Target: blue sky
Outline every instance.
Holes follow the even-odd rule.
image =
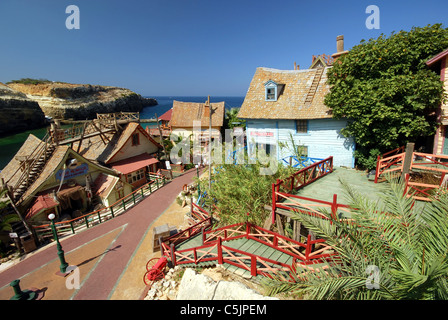
[[[448,28],[448,0],[406,1],[379,1],[375,0],[333,1],[323,0],[319,1],[209,0],[129,0],[125,1],[105,0],[27,0],[0,0],[1,49],[0,54],[0,82],[27,77],[74,83],[86,83],[124,87],[146,96],[176,95],[199,96],[244,96],[257,67],[261,66],[282,69],[292,69],[295,61],[303,69],[310,67],[312,55],[336,53],[336,36],[343,34],[345,38],[345,49],[350,49],[363,39],[376,38],[382,33],[389,36],[392,31],[409,30],[414,26],[425,26],[429,24],[441,23]],[[65,11],[68,5],[77,5],[80,11],[80,30],[68,30],[64,24],[68,15]],[[365,23],[369,15],[365,12],[368,5],[376,5],[380,10],[380,29],[367,29]]]

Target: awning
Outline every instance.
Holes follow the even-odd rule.
[[[59,205],[60,204],[56,201],[54,199],[50,194],[46,194],[42,195],[39,195],[34,201],[27,211],[25,217],[26,220],[30,219],[45,210],[53,208]]]
[[[114,163],[111,164],[112,168],[119,172],[123,174],[128,174],[143,168],[146,166],[154,164],[159,162],[157,159],[150,155],[146,153],[144,153],[137,156],[132,157],[124,160],[118,161]]]

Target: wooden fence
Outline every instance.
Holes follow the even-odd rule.
[[[150,176],[153,180],[135,190],[131,193],[120,199],[111,205],[70,220],[58,222],[55,222],[55,226],[59,237],[62,237],[79,232],[93,226],[106,221],[114,217],[123,213],[133,206],[141,201],[153,192],[165,185],[166,181],[165,177],[151,172]],[[40,240],[49,239],[53,237],[49,223],[37,225],[37,224],[32,225],[37,235]]]
[[[426,201],[431,201],[431,199],[438,191],[442,187],[446,189],[446,177],[448,173],[448,155],[439,155],[416,152],[413,152],[410,166],[410,170],[416,169],[417,171],[426,172],[432,172],[438,174],[442,174],[438,184],[431,184],[412,181],[409,174],[405,174],[405,187],[404,194],[417,200]],[[375,183],[382,181],[385,181],[379,178],[383,175],[397,173],[401,174],[403,171],[405,152],[397,153],[404,150],[402,147],[378,157],[375,176]],[[386,155],[392,154],[392,156],[384,157]]]
[[[209,226],[209,218],[188,229],[179,234],[161,240],[162,254],[171,259],[173,265],[179,265],[192,263],[196,264],[209,261],[215,261],[219,264],[227,263],[250,272],[252,276],[262,275],[265,276],[270,276],[274,273],[283,277],[281,272],[286,271],[286,272],[295,271],[298,265],[305,265],[328,262],[334,258],[335,254],[330,246],[326,245],[324,239],[313,240],[309,235],[306,243],[298,242],[274,232],[259,227],[248,222],[235,224],[219,228],[206,231],[204,228]],[[240,238],[251,239],[286,254],[292,256],[292,263],[288,264],[277,261],[248,252],[236,249],[223,244],[223,241],[228,241]],[[192,235],[196,235],[202,231],[202,245],[180,250],[176,250],[175,246],[181,242],[188,240]]]
[[[330,157],[315,163],[296,172],[289,177],[283,180],[277,179],[276,183],[272,183],[272,223],[275,223],[275,212],[278,205],[280,201],[281,190],[290,192],[298,190],[324,176],[332,172],[333,172],[333,158],[331,155]]]

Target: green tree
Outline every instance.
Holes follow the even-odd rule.
[[[325,104],[332,109],[334,119],[347,118],[349,123],[342,131],[342,135],[354,137],[357,147],[355,157],[359,166],[370,169],[374,166],[377,155],[404,145],[408,142],[417,142],[419,138],[432,135],[435,131],[435,122],[434,111],[440,104],[443,98],[443,87],[438,75],[424,64],[427,60],[448,47],[448,30],[439,23],[421,28],[416,26],[409,32],[403,31],[393,33],[388,37],[382,35],[376,39],[362,40],[360,44],[354,47],[345,55],[340,57],[328,73],[328,83],[332,86],[325,100]]]
[[[350,220],[332,217],[331,213],[321,210],[328,220],[297,213],[293,216],[319,238],[325,239],[338,255],[340,262],[324,270],[322,265],[314,265],[320,272],[303,273],[299,272],[295,275],[295,282],[284,282],[279,279],[269,280],[264,283],[271,293],[287,292],[299,295],[307,299],[365,300],[376,299],[408,300],[413,299],[423,300],[448,299],[448,226],[446,222],[448,218],[448,193],[442,191],[438,198],[422,207],[416,204],[412,198],[403,195],[403,184],[394,182],[386,185],[382,201],[372,201],[359,194],[345,182],[344,186],[352,208]],[[377,266],[379,271],[378,288],[367,288],[369,266]]]
[[[245,127],[245,120],[243,120],[239,118],[238,117],[239,108],[231,108],[230,110],[226,110],[224,121],[224,126],[223,124],[224,129],[232,129],[235,127]]]

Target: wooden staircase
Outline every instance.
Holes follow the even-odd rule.
[[[305,101],[305,105],[308,106],[311,104],[316,92],[320,82],[322,76],[325,70],[325,68],[317,68],[317,70],[315,74],[311,85],[306,97]]]
[[[48,134],[43,139],[33,151],[26,157],[16,159],[21,162],[20,171],[18,169],[14,175],[20,174],[19,178],[13,187],[12,186],[13,201],[16,202],[20,199],[25,192],[38,177],[43,170],[47,162],[51,157],[57,146],[51,143]]]

